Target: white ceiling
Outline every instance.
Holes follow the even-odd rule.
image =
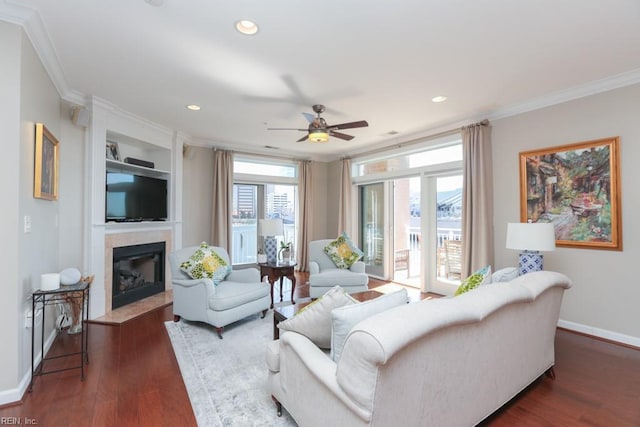
[[[0,18],[12,21],[19,15],[65,100],[80,99],[86,95],[98,96],[129,112],[213,145],[289,156],[334,158],[404,141],[484,118],[495,118],[617,86],[640,82],[640,0],[402,0],[328,0],[318,1],[282,0],[165,0],[159,8],[140,0],[0,0]],[[343,131],[356,137],[349,142],[333,138],[327,144],[294,143],[304,133],[295,131],[266,131],[266,127],[307,127],[301,112],[310,112],[314,103],[326,104],[328,111],[323,115],[329,124],[366,119],[370,127]],[[238,19],[256,20],[261,30],[253,37],[239,34],[233,27]],[[435,95],[446,95],[448,101],[437,104],[430,101]],[[199,104],[202,111],[189,112],[186,104]],[[36,11],[25,15],[22,5]],[[266,150],[265,144],[281,150]]]

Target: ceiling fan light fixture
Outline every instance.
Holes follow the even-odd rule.
[[[308,136],[308,140],[311,142],[316,143],[323,143],[328,141],[329,139],[329,134],[325,131],[321,130],[317,130],[315,131],[311,131]]]
[[[250,20],[240,20],[236,22],[235,26],[236,30],[242,34],[247,35],[255,35],[258,31],[258,27],[256,23]]]

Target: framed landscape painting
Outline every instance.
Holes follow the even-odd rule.
[[[34,197],[49,200],[57,200],[58,196],[58,175],[59,153],[59,142],[47,128],[41,123],[36,123],[34,178]]]
[[[551,222],[554,226],[557,246],[599,249],[622,250],[621,202],[619,162],[619,137],[578,143],[520,153],[520,214],[522,222]]]

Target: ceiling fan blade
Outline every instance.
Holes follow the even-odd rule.
[[[315,120],[316,116],[314,114],[303,112],[303,115],[309,123],[311,123]]]
[[[308,129],[292,128],[267,128],[267,130],[289,130],[304,131],[308,131]]]
[[[330,129],[329,134],[330,136],[338,138],[345,140],[350,140],[354,138],[354,136],[349,135],[331,130]]]
[[[308,139],[308,134],[304,136],[295,142],[302,142]]]
[[[367,127],[368,125],[367,121],[363,120],[361,121],[351,122],[328,126],[327,128],[328,130],[347,129],[363,127]]]

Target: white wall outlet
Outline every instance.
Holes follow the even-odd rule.
[[[25,311],[25,328],[30,329],[32,325],[32,319],[33,313],[31,309],[29,309]],[[42,314],[42,309],[38,308],[37,310],[36,308],[36,317],[35,322],[37,326],[40,322],[40,318]]]
[[[25,215],[24,218],[24,233],[30,233],[31,231],[32,220],[30,215]]]

